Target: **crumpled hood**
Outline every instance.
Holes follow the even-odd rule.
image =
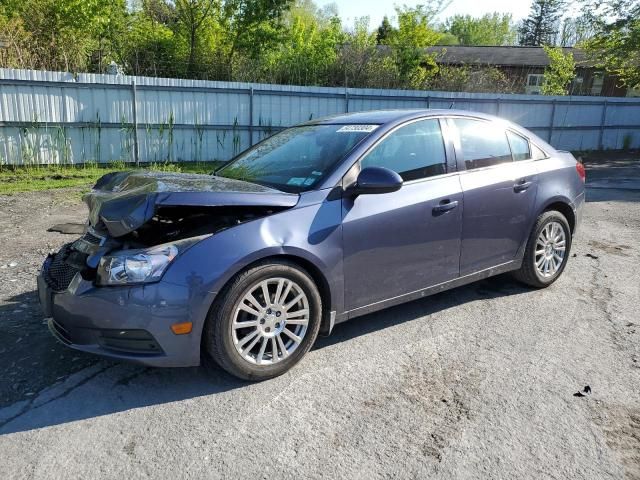
[[[116,172],[105,175],[97,181],[91,192],[84,195],[83,199],[89,208],[89,221],[94,228],[102,222],[112,237],[120,237],[135,230],[147,222],[153,217],[158,206],[241,207],[261,207],[290,208],[297,204],[299,196],[251,183],[211,175],[147,172]]]

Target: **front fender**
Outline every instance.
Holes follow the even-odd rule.
[[[292,209],[239,225],[220,232],[196,244],[180,255],[167,271],[162,281],[188,287],[199,320],[197,327],[201,330],[211,305],[215,298],[231,278],[251,264],[263,259],[285,255],[302,259],[312,264],[324,277],[329,288],[331,310],[343,312],[342,240],[341,206],[338,200]]]

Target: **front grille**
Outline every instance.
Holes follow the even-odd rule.
[[[56,254],[53,257],[48,267],[44,273],[45,280],[52,290],[58,292],[66,290],[75,276],[80,270],[76,267],[67,263],[67,259],[72,252],[69,244],[67,244]]]
[[[95,245],[101,245],[104,239],[104,238],[94,234],[90,231],[87,231],[82,238],[82,239],[88,243]]]

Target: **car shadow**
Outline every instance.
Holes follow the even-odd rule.
[[[34,309],[17,321],[32,332],[19,343],[26,342],[24,352],[9,347],[16,343],[16,335],[4,335],[0,341],[0,355],[7,355],[5,362],[7,378],[20,385],[21,376],[25,386],[16,400],[0,409],[0,435],[26,431],[117,413],[139,408],[218,394],[251,385],[234,377],[207,361],[203,367],[166,369],[152,368],[104,360],[98,357],[78,352],[59,344],[51,337],[43,323],[42,314]],[[522,294],[531,290],[502,275],[354,319],[336,327],[332,335],[317,340],[314,350],[320,350],[328,346],[347,342],[354,338],[418,319],[466,302]],[[15,304],[34,304],[35,292],[29,292],[9,299],[9,303],[0,307],[0,318],[7,318],[8,312],[16,310]],[[27,351],[33,352],[31,357],[44,356],[35,367],[27,362],[20,367],[10,362],[8,356],[19,356]],[[40,388],[28,380],[34,377],[40,378]],[[0,387],[6,390],[11,382],[4,382]],[[286,381],[286,375],[272,381]],[[14,368],[19,368],[17,375],[11,373]]]
[[[476,282],[471,284],[435,294],[430,296],[359,317],[337,325],[330,336],[319,338],[314,348],[318,349],[348,341],[357,337],[392,327],[446,310],[458,305],[474,301],[523,294],[532,290],[516,281],[508,274],[498,276]]]

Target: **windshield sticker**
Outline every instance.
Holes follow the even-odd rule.
[[[297,186],[301,186],[305,182],[306,178],[302,177],[292,177],[287,183],[287,185]]]
[[[317,179],[312,177],[308,178],[307,178],[304,183],[305,186],[309,186],[313,184],[314,184]]]
[[[337,130],[337,133],[370,133],[376,130],[380,126],[376,125],[346,125]]]
[[[313,171],[312,174],[312,175],[317,176],[322,176],[322,172],[317,171]]]

